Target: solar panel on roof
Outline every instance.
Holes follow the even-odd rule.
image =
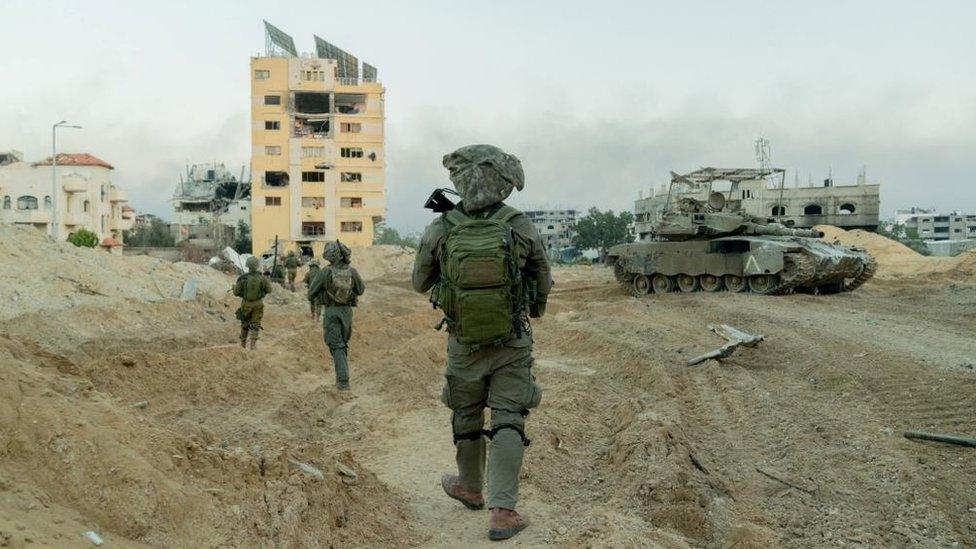
[[[362,73],[364,82],[377,82],[377,68],[369,64],[364,61],[362,64]]]
[[[265,20],[264,23],[266,32],[272,44],[293,56],[298,56],[294,41],[291,36],[276,27]]]

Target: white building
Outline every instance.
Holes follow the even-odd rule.
[[[575,227],[578,219],[579,211],[572,209],[564,210],[533,210],[524,212],[537,229],[548,252],[550,257],[554,257],[560,254],[564,249],[573,246],[573,239],[577,233]]]
[[[97,234],[101,245],[113,247],[123,244],[122,231],[130,229],[134,221],[134,211],[127,206],[127,194],[111,182],[111,173],[114,169],[110,164],[90,154],[57,154],[57,191],[52,185],[51,158],[38,162],[24,162],[22,152],[10,151],[0,155],[0,223],[30,225],[51,235],[53,218],[57,218],[59,239],[65,240],[72,231],[87,229]],[[57,216],[52,215],[55,203],[57,207]]]

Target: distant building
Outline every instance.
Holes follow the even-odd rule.
[[[524,212],[531,221],[538,231],[551,258],[560,257],[562,251],[573,246],[573,240],[576,235],[575,225],[578,219],[579,211],[572,209],[564,210],[534,210]]]
[[[351,245],[372,245],[376,227],[386,216],[385,176],[384,87],[378,82],[376,68],[361,62],[355,57],[316,36],[316,55],[299,54],[291,37],[266,22],[266,56],[250,58],[253,187],[252,238],[254,253],[259,254],[272,247],[277,237],[283,250],[296,250],[303,254],[320,256],[327,240],[339,239]]]
[[[126,205],[128,199],[125,192],[111,182],[112,165],[88,153],[71,154],[63,153],[57,155],[57,196],[52,195],[52,163],[50,158],[37,162],[24,162],[22,153],[14,150],[0,154],[0,223],[27,225],[51,234],[53,218],[57,218],[59,238],[64,241],[73,230],[86,229],[98,234],[99,242],[111,248],[123,244],[123,231],[131,228],[136,213]],[[57,216],[52,215],[57,204]]]
[[[648,197],[638,199],[635,204],[636,230],[641,239],[648,235],[668,201],[674,204],[679,197],[687,197],[707,201],[710,190],[722,192],[730,209],[740,210],[757,217],[765,217],[800,228],[807,228],[823,224],[849,229],[876,230],[879,223],[879,185],[867,183],[862,176],[855,185],[835,186],[832,178],[825,179],[822,186],[784,187],[770,181],[770,176],[781,177],[784,171],[779,169],[727,169],[703,168],[685,175],[673,174],[673,183],[670,194],[666,187]]]
[[[207,248],[216,247],[233,240],[238,223],[242,221],[250,226],[251,182],[245,179],[243,168],[239,176],[234,175],[223,164],[207,163],[193,165],[187,168],[186,174],[182,175],[171,200],[173,207],[171,231],[177,243],[186,240],[205,240],[209,242],[196,242]]]
[[[161,221],[161,218],[153,214],[149,213],[144,213],[135,215],[134,223],[134,227],[146,226],[150,226],[157,221]]]
[[[916,213],[905,219],[904,223],[907,236],[923,240],[934,255],[951,256],[976,247],[976,215],[957,212],[946,214],[932,213],[932,210],[918,210],[926,213]]]

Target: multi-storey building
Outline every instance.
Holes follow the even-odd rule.
[[[132,228],[135,212],[126,206],[127,194],[111,182],[110,176],[114,166],[88,153],[57,155],[56,190],[53,186],[51,158],[36,162],[25,162],[21,152],[11,151],[0,155],[0,223],[30,225],[50,235],[56,221],[58,237],[63,241],[72,232],[83,228],[95,232],[106,247],[113,247],[123,243],[122,231]]]
[[[938,241],[972,239],[976,238],[976,215],[954,212],[950,214],[940,214],[928,212],[916,214],[906,219],[905,224],[908,231],[918,238],[927,241]]]
[[[290,37],[266,23],[267,56],[251,58],[250,69],[252,108],[252,237],[254,253],[259,254],[271,248],[277,236],[282,249],[320,256],[326,241],[338,239],[350,245],[371,245],[375,228],[385,217],[384,87],[376,81],[376,69],[364,63],[361,78],[357,59],[316,37],[318,55],[298,54]]]
[[[525,213],[539,232],[543,242],[546,247],[551,258],[561,257],[561,252],[565,249],[573,246],[573,239],[576,233],[577,211],[573,209],[566,210],[538,210],[526,211]]]

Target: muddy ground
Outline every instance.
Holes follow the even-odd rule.
[[[900,433],[915,428],[976,436],[976,287],[970,279],[927,284],[923,279],[875,280],[853,294],[764,297],[728,293],[629,297],[603,268],[558,268],[547,317],[536,323],[536,374],[545,391],[541,408],[530,416],[522,500],[534,524],[507,545],[583,547],[963,547],[976,545],[976,456],[974,449],[905,440]],[[337,393],[319,328],[308,319],[301,299],[281,290],[270,297],[259,349],[249,353],[236,346],[235,301],[226,295],[202,296],[194,301],[130,299],[100,307],[97,298],[55,313],[33,310],[0,323],[0,546],[86,547],[83,531],[96,530],[111,547],[486,547],[487,512],[470,512],[440,494],[438,480],[453,464],[448,411],[439,404],[445,337],[430,327],[439,319],[423,297],[409,290],[408,275],[401,269],[369,280],[351,345],[352,394]],[[726,360],[688,367],[685,360],[722,345],[706,325],[727,322],[767,340]]]

